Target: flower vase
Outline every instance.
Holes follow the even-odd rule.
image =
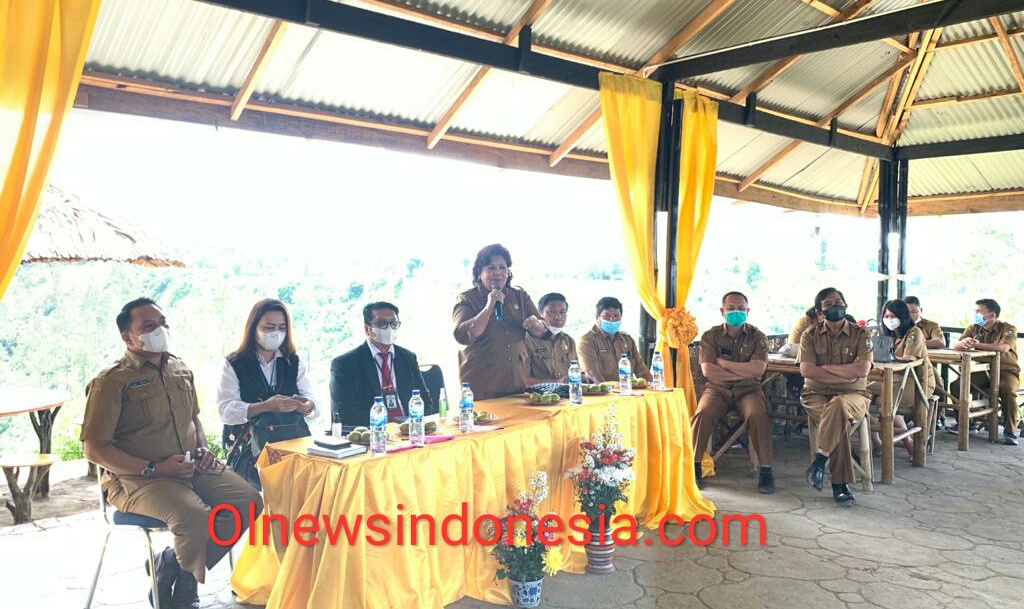
[[[586,572],[594,574],[609,574],[614,572],[613,557],[615,546],[611,527],[607,527],[603,531],[599,528],[590,527],[591,539],[585,546],[587,558]]]
[[[539,605],[541,599],[542,579],[529,582],[521,582],[513,580],[509,580],[512,599],[515,606],[524,608],[535,607]]]

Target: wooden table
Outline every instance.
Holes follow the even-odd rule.
[[[39,441],[39,451],[42,455],[51,453],[53,423],[67,396],[62,392],[35,388],[13,387],[0,387],[0,418],[28,413]],[[49,473],[45,472],[39,480],[36,495],[47,498],[49,490]]]
[[[918,389],[917,395],[924,401],[923,391],[915,369],[923,363],[923,359],[886,363],[874,363],[868,376],[868,380],[881,382],[881,402],[879,412],[879,423],[881,439],[882,461],[881,483],[890,484],[894,477],[894,434],[892,422],[895,411],[906,385],[908,379],[913,379]],[[796,359],[776,354],[769,354],[766,373],[791,374],[800,374],[799,365]],[[926,436],[915,443],[913,462],[917,466],[924,466],[926,461]],[[895,389],[895,373],[902,373],[900,387]],[[924,420],[923,414],[928,406],[922,403],[920,419]]]
[[[989,441],[995,443],[998,439],[998,390],[1000,379],[1000,353],[992,351],[941,349],[928,349],[930,361],[956,368],[960,378],[960,392],[956,399],[958,426],[958,449],[964,451],[969,450],[969,431],[970,419],[988,415]],[[970,380],[972,372],[985,372],[989,372],[990,383],[988,406],[982,410],[970,411],[973,404],[970,389]]]

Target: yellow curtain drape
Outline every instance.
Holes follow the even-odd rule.
[[[39,201],[56,147],[63,119],[72,105],[100,5],[100,0],[0,0],[0,174],[4,175],[0,195],[0,298],[4,294],[17,269],[38,213]]]

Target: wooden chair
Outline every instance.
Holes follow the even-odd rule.
[[[32,518],[32,502],[40,484],[52,464],[60,460],[59,455],[49,454],[12,455],[0,459],[0,467],[4,472],[12,499],[6,501],[6,506],[13,516],[15,525],[30,522]],[[18,479],[21,468],[29,467],[29,474],[24,486],[19,485]]]
[[[860,464],[854,459],[854,469],[861,477],[863,491],[873,491],[873,469],[871,449],[869,414],[862,419],[853,423],[850,430],[851,438],[856,432],[858,436],[860,459]],[[817,427],[808,414],[807,419],[808,433],[810,444],[810,451],[813,457],[817,451]]]

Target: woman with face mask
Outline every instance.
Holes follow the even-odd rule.
[[[472,270],[474,287],[459,294],[453,312],[454,337],[461,346],[459,364],[461,381],[470,383],[476,399],[488,399],[522,392],[526,387],[530,368],[529,355],[525,339],[527,333],[539,339],[550,335],[550,331],[528,293],[523,289],[511,286],[511,258],[507,249],[499,244],[491,244],[478,251]]]
[[[318,414],[305,364],[299,357],[292,339],[290,315],[283,302],[275,299],[264,299],[255,304],[246,322],[242,342],[238,349],[226,357],[218,387],[218,408],[224,427],[224,444],[229,453],[228,463],[258,488],[259,478],[252,479],[253,472],[242,446],[249,447],[256,455],[264,442],[288,439],[280,434],[296,437],[310,435],[304,417],[316,418]],[[239,467],[232,461],[232,456],[245,458]],[[264,428],[273,428],[274,432],[265,432]]]
[[[934,370],[930,364],[924,332],[915,325],[908,306],[901,300],[892,300],[884,304],[881,321],[881,334],[892,338],[895,358],[904,360],[923,359],[925,363],[915,369],[925,394],[925,399],[932,394],[935,384]],[[897,434],[907,430],[906,417],[910,416],[917,423],[923,425],[924,410],[920,403],[917,388],[912,379],[908,379],[893,419],[894,430]],[[877,408],[879,404],[880,385],[876,383],[869,383],[869,390],[876,394],[873,405]],[[908,437],[903,440],[903,444],[909,454],[913,456],[913,437]],[[875,432],[872,439],[876,448],[880,448],[880,439]],[[872,430],[878,430],[877,416],[872,423]]]

